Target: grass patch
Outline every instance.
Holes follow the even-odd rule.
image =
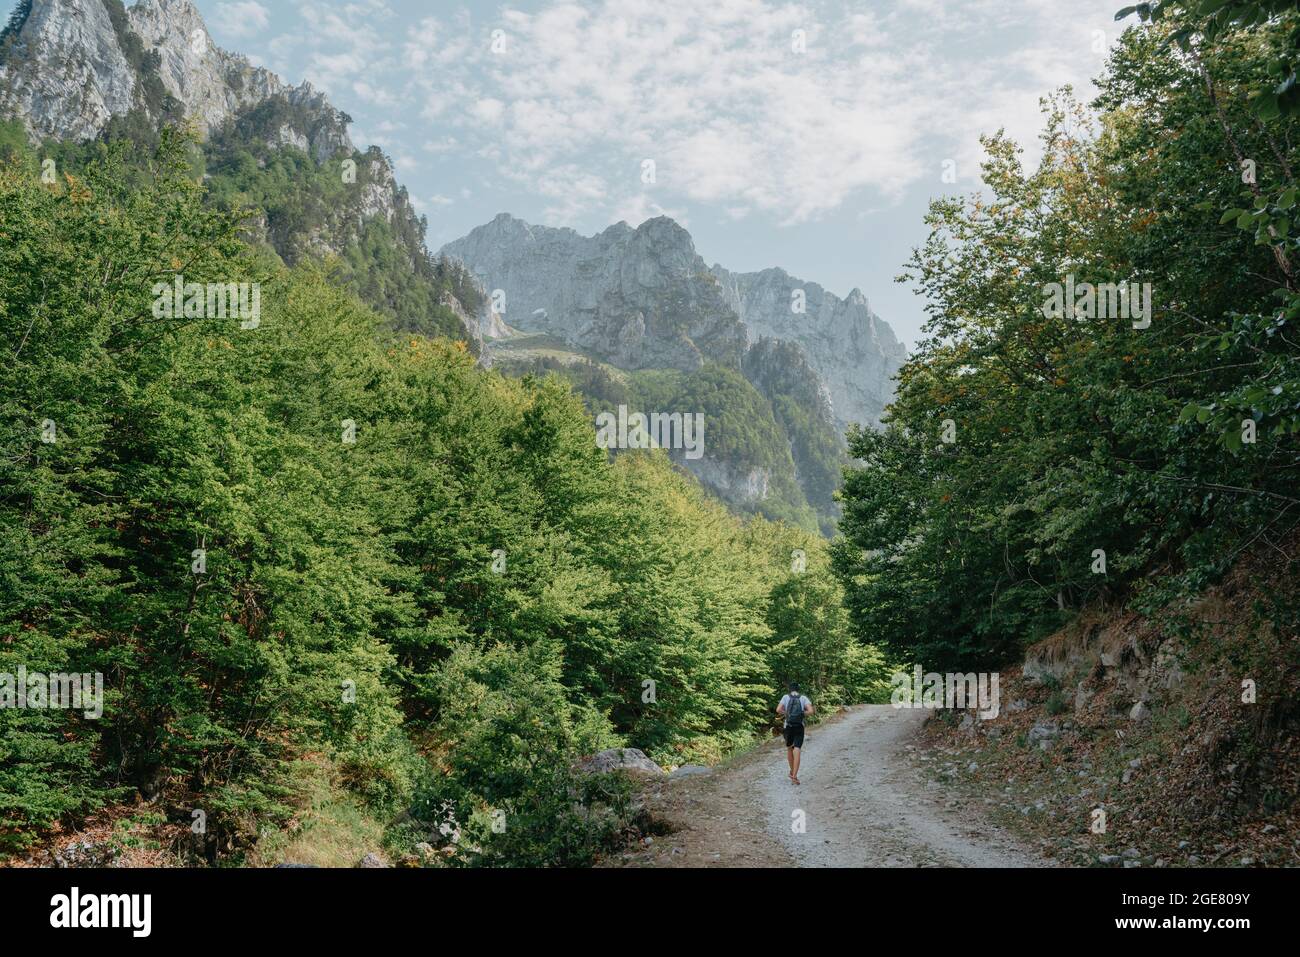
[[[352,796],[335,785],[323,768],[313,768],[314,773],[305,773],[303,783],[309,799],[289,829],[264,832],[246,861],[250,867],[269,867],[281,863],[306,864],[320,867],[353,868],[367,853],[383,851],[385,827]]]
[[[350,798],[340,795],[312,808],[299,831],[285,843],[276,863],[306,864],[321,867],[354,867],[368,853],[379,850],[383,846],[384,826],[365,812]]]

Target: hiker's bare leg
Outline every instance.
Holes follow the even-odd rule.
[[[796,772],[795,749],[787,746],[787,757],[790,770],[789,771],[789,775],[793,780]]]
[[[798,783],[798,774],[801,757],[801,749],[797,747],[790,749],[791,755],[791,772],[793,780]]]

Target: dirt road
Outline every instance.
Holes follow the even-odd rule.
[[[668,820],[677,830],[608,863],[615,865],[660,867],[721,866],[896,867],[937,866],[1046,866],[1052,863],[1014,841],[968,809],[949,805],[941,788],[925,782],[909,761],[910,745],[927,712],[865,704],[848,710],[825,724],[808,727],[798,787],[789,782],[783,745],[776,739],[705,776],[672,781],[653,787],[646,797],[656,817]]]

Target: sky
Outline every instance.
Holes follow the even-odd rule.
[[[502,213],[591,235],[622,219],[634,226],[655,215],[670,215],[689,230],[703,259],[743,273],[777,265],[842,297],[856,286],[906,345],[915,344],[925,318],[923,298],[894,280],[927,231],[922,218],[932,197],[979,189],[980,135],[1004,129],[1037,159],[1041,96],[1069,83],[1084,98],[1124,24],[1113,21],[1122,0],[804,0],[515,0],[195,0],[215,41],[296,84],[306,78],[353,118],[353,142],[383,147],[429,226],[428,245],[433,251]]]

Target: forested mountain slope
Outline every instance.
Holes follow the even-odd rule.
[[[487,354],[504,368],[518,372],[545,370],[566,376],[583,391],[593,411],[611,407],[610,392],[582,359],[593,360],[619,370],[617,395],[641,409],[705,414],[711,429],[709,454],[703,461],[675,458],[735,509],[793,521],[831,534],[840,509],[834,497],[845,461],[843,431],[851,422],[877,426],[905,352],[857,290],[846,301],[777,269],[740,275],[705,263],[687,230],[667,216],[648,220],[635,228],[621,222],[594,236],[532,224],[503,213],[440,250],[444,256],[463,263],[496,297],[493,316],[506,327],[484,340]]]
[[[214,45],[196,8],[187,0],[142,0],[128,9],[120,0],[33,0],[18,5],[0,39],[0,117],[20,123],[33,143],[45,143],[41,160],[54,162],[53,170],[74,169],[97,151],[93,143],[126,140],[139,145],[141,161],[157,146],[158,129],[166,122],[190,122],[197,128],[201,145],[191,160],[195,173],[207,177],[212,201],[258,210],[243,226],[252,240],[263,242],[291,266],[305,255],[338,257],[336,278],[402,330],[466,339],[477,352],[480,295],[464,272],[429,255],[424,244],[425,224],[395,178],[390,160],[375,147],[359,152],[347,133],[351,120],[308,83],[292,87],[274,74]]]

